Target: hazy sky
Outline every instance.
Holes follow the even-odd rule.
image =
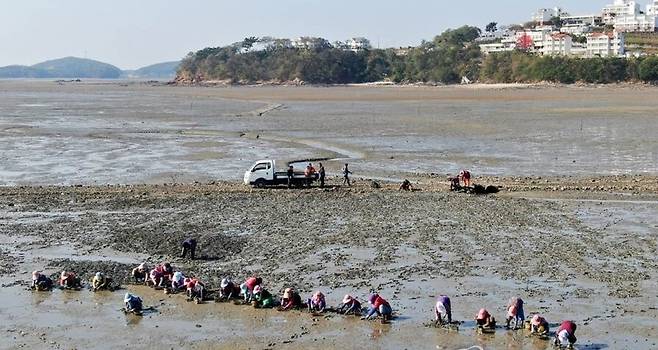
[[[239,41],[248,36],[298,37],[304,35],[325,37],[331,41],[363,36],[370,38],[374,45],[383,47],[416,45],[423,39],[428,39],[448,28],[469,24],[482,27],[490,21],[513,23],[528,21],[531,13],[538,8],[560,6],[573,13],[599,13],[602,6],[613,0],[449,0],[241,0],[45,0],[0,0],[0,66],[12,64],[33,64],[48,59],[69,56],[87,57],[103,61],[128,69],[164,61],[181,59],[188,52],[210,46],[220,46]]]

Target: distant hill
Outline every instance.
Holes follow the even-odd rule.
[[[12,66],[0,67],[0,78],[38,78],[47,76],[48,72],[40,69],[27,66],[17,65],[10,65]]]
[[[66,57],[36,64],[31,66],[15,65],[0,67],[0,78],[60,78],[115,79],[119,78],[150,79],[173,79],[181,62],[179,61],[165,62],[151,65],[134,70],[128,70],[124,71],[110,64],[94,60],[74,57]]]
[[[16,65],[12,66],[0,67],[0,78],[86,78],[107,79],[120,78],[122,71],[118,68],[109,64],[93,60],[73,57],[66,57],[59,59],[51,60],[36,64],[32,66],[22,66]]]
[[[134,78],[157,79],[173,79],[179,66],[181,62],[179,61],[173,61],[171,62],[166,62],[155,64],[140,68],[136,70],[128,71],[123,71],[123,77],[128,78]]]
[[[106,79],[119,78],[121,74],[121,70],[113,65],[93,60],[73,57],[64,58],[47,61],[33,65],[32,68],[44,70],[52,77],[65,78],[97,78]]]

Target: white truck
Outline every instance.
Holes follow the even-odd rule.
[[[318,178],[317,172],[308,178],[303,171],[294,171],[290,183],[288,179],[287,169],[276,171],[276,160],[259,160],[252,165],[244,174],[244,184],[259,188],[262,188],[268,186],[289,185],[297,187],[308,186]]]

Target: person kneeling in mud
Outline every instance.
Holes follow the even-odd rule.
[[[158,269],[157,267],[152,270],[151,270],[149,275],[152,286],[156,288],[160,288],[164,286],[165,282],[164,276],[161,269]]]
[[[171,293],[177,293],[182,291],[186,289],[185,278],[182,273],[182,272],[178,271],[173,274],[171,285],[171,288],[166,292]]]
[[[342,304],[337,308],[337,312],[341,314],[348,315],[361,315],[362,308],[360,302],[355,298],[350,295],[345,295],[342,301]]]
[[[301,296],[292,288],[286,288],[281,299],[280,304],[281,304],[279,310],[282,311],[286,311],[294,309],[300,309],[304,306],[302,302]]]
[[[262,278],[258,277],[253,277],[253,276],[249,278],[246,281],[240,285],[241,293],[243,294],[245,303],[250,303],[252,300],[255,286],[260,285],[263,283]]]
[[[109,290],[111,289],[111,285],[112,279],[107,277],[101,272],[97,272],[93,278],[91,284],[92,291],[97,292],[95,291],[104,290]]]
[[[203,301],[205,296],[205,285],[200,281],[196,278],[185,278],[185,283],[188,300],[193,301],[199,303]]]
[[[219,295],[219,300],[229,300],[234,298],[238,298],[240,293],[240,288],[229,278],[223,278],[220,284]]]
[[[572,321],[564,321],[560,326],[556,332],[554,343],[556,346],[563,347],[567,347],[572,348],[575,343],[577,339],[575,335],[576,328],[576,324]]]
[[[319,291],[316,291],[311,298],[307,300],[307,303],[309,312],[316,313],[321,313],[325,311],[326,307],[326,302],[324,294]]]
[[[485,309],[483,308],[482,310],[481,308],[475,318],[476,323],[478,327],[478,328],[483,329],[493,330],[496,326],[496,322],[494,317]]]
[[[452,322],[451,304],[449,296],[441,295],[437,300],[435,307],[435,325],[443,325],[445,320],[449,324],[453,323]]]
[[[131,275],[133,279],[134,282],[138,284],[148,284],[149,277],[149,273],[147,265],[145,263],[141,263],[140,265],[132,270]]]
[[[256,285],[253,290],[253,298],[252,305],[256,308],[271,308],[275,306],[274,299],[271,293],[259,285]]]
[[[515,322],[514,328],[516,329],[520,327],[523,323],[525,319],[524,311],[523,306],[523,301],[521,298],[515,297],[510,299],[507,306],[506,328],[510,328],[511,321],[514,320]]]
[[[541,315],[534,315],[531,320],[530,323],[530,330],[532,334],[535,334],[543,336],[547,336],[549,333],[549,324],[545,318],[540,316]]]
[[[381,316],[384,322],[389,321],[392,317],[392,309],[389,303],[378,294],[374,292],[369,298],[370,307],[365,317],[361,318],[368,320],[373,319],[377,316]]]
[[[72,272],[62,271],[59,282],[60,286],[61,287],[67,289],[78,289],[82,288],[80,278],[78,278],[74,272]]]
[[[47,291],[51,290],[53,286],[53,282],[50,278],[43,274],[39,271],[33,271],[32,276],[32,280],[31,289],[38,291]]]
[[[125,293],[124,299],[125,307],[124,312],[129,313],[134,313],[139,315],[142,313],[143,309],[143,303],[141,298],[137,296],[133,295],[129,293]]]

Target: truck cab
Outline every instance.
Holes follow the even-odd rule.
[[[273,183],[275,179],[275,160],[259,160],[252,165],[244,174],[244,185],[251,185],[257,187],[263,187]]]

